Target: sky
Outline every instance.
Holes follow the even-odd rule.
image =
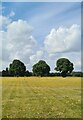
[[[0,1],[7,2],[82,2],[82,0],[2,0]]]
[[[0,59],[1,64],[2,62],[2,67],[0,67],[0,70],[4,69],[9,66],[10,63],[15,59],[19,59],[23,62],[24,62],[27,67],[28,70],[31,71],[34,64],[40,60],[45,60],[47,64],[51,66],[51,71],[54,71],[55,65],[56,67],[56,62],[59,58],[63,58],[64,57],[69,59],[74,65],[74,70],[76,71],[80,71],[81,69],[81,3],[79,2],[28,2],[3,2],[1,7],[0,5],[0,10],[2,10],[2,14],[0,16],[0,39],[2,36],[2,43],[0,46],[1,52],[2,50],[2,56]]]

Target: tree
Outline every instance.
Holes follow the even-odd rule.
[[[2,72],[2,76],[9,76],[9,72],[7,67],[5,71],[4,69]]]
[[[57,67],[55,69],[56,71],[60,71],[60,72],[62,76],[62,77],[66,77],[67,75],[68,74],[72,72],[74,68],[73,67],[73,63],[71,63],[68,59],[64,58],[61,58],[57,60],[56,65]]]
[[[14,59],[16,60],[13,60],[12,64],[10,64],[9,68],[9,72],[11,76],[24,76],[25,75],[26,67],[23,62],[19,61],[21,60]]]
[[[29,77],[27,76],[32,76],[32,73],[27,70],[25,73],[25,76]]]
[[[33,75],[38,76],[42,76],[40,77],[44,76],[47,76],[49,74],[50,68],[49,66],[45,61],[41,60],[39,62],[34,65],[33,66],[32,72],[33,70]]]
[[[83,77],[83,72],[72,72],[72,76],[75,77]]]

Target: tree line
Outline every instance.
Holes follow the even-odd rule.
[[[14,62],[10,63],[9,68],[7,68],[4,70],[2,70],[2,72],[0,74],[1,75],[4,77],[5,76],[18,76],[16,77],[23,76],[28,76],[26,77],[31,76],[42,76],[40,77],[45,76],[60,76],[64,77],[69,76],[79,76],[79,77],[83,76],[83,73],[81,72],[73,72],[74,68],[73,62],[72,64],[67,58],[61,58],[57,60],[56,63],[56,68],[55,66],[54,70],[58,71],[54,73],[50,73],[50,69],[51,70],[49,65],[43,60],[39,60],[37,63],[32,66],[32,72],[29,72],[29,70],[26,70],[26,68],[25,64],[21,61],[17,59],[16,59],[12,61]]]

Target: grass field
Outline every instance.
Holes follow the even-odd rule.
[[[66,78],[58,77],[29,77],[19,78],[21,77],[16,78],[14,77],[10,78],[8,77],[4,77],[6,78],[2,78],[2,117],[5,118],[80,118],[81,116],[81,78],[76,78],[70,77]]]

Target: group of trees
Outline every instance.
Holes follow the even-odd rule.
[[[31,76],[31,73],[27,70],[26,69],[26,65],[25,67],[24,63],[19,60],[16,59],[14,60],[13,61],[9,66],[9,70],[7,67],[5,71],[4,69],[2,72],[2,76]]]
[[[45,61],[41,60],[35,64],[34,64],[32,68],[32,72],[30,72],[27,70],[26,69],[26,65],[25,67],[24,63],[19,60],[16,59],[14,60],[13,61],[9,66],[9,68],[5,68],[7,69],[2,71],[2,76],[42,76],[40,77],[45,76],[59,76],[66,77],[68,75],[72,75],[72,72],[74,68],[73,66],[73,62],[72,64],[68,59],[64,58],[61,58],[57,60],[55,70],[58,72],[56,73],[50,73],[50,67]]]

